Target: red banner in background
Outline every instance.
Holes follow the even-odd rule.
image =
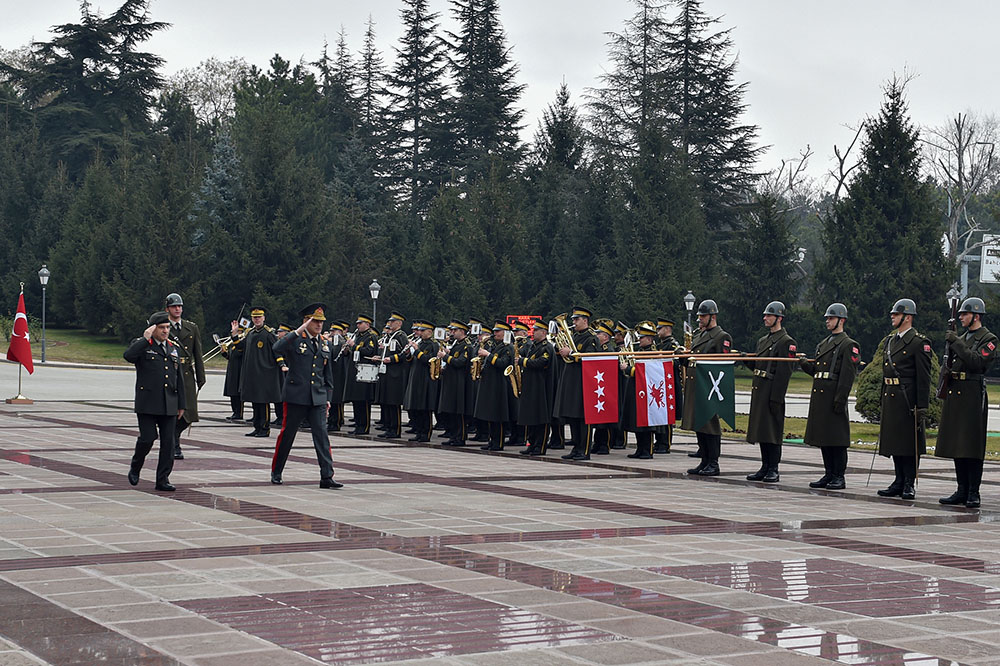
[[[530,332],[534,322],[542,319],[542,317],[538,315],[506,315],[506,322],[513,327],[514,321],[519,321],[525,323],[528,327]]]
[[[597,424],[614,423],[619,420],[619,381],[618,377],[619,369],[619,357],[589,357],[584,359],[582,363],[583,385],[583,395],[585,419],[586,424]]]
[[[26,368],[29,374],[33,373],[33,359],[32,359],[24,298],[22,291],[19,298],[10,344],[7,353],[7,360],[17,362]]]

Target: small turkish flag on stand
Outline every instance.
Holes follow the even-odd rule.
[[[619,363],[617,357],[591,357],[583,360],[582,364],[583,382],[583,396],[585,420],[586,424],[597,424],[614,423],[619,420],[618,407],[618,390],[619,382],[618,377]]]
[[[17,362],[28,370],[29,374],[33,373],[33,362],[30,345],[27,319],[23,293],[23,282],[22,289],[19,299],[10,343],[7,353],[7,360]],[[21,395],[21,370],[19,366],[19,378],[18,395],[5,401],[9,404],[33,404],[31,400]]]

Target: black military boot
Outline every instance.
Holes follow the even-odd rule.
[[[901,499],[906,500],[911,500],[915,499],[915,479],[911,477],[907,477],[904,481],[900,495]]]
[[[968,498],[968,487],[964,484],[958,486],[956,491],[950,496],[938,498],[939,503],[943,505],[961,505],[965,504]]]
[[[831,490],[842,490],[846,488],[846,482],[844,476],[839,474],[832,477],[826,485],[826,489]]]
[[[821,478],[816,481],[808,483],[810,488],[826,488],[830,482],[833,478],[833,475],[828,472],[826,472]]]
[[[966,508],[979,508],[981,504],[980,489],[983,471],[983,460],[973,459],[968,464],[968,470],[967,474],[968,484],[968,495],[965,504]]]
[[[897,497],[901,495],[904,485],[904,474],[899,457],[893,455],[892,459],[894,467],[895,476],[894,480],[887,488],[878,490],[876,495],[884,497]]]
[[[720,473],[720,469],[717,461],[713,460],[709,460],[697,473],[697,475],[702,476],[718,476]]]
[[[759,447],[761,456],[761,467],[754,473],[746,475],[746,479],[750,481],[762,481],[768,472],[769,466],[769,452],[766,443],[759,443]]]
[[[773,465],[768,467],[764,476],[761,481],[765,483],[776,483],[780,481],[780,476],[778,472],[778,467],[775,465]]]

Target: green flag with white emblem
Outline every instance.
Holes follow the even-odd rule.
[[[698,361],[695,366],[696,376],[694,396],[685,396],[685,399],[695,399],[694,426],[696,430],[705,425],[712,417],[717,415],[731,427],[735,429],[735,396],[734,363],[730,361]]]

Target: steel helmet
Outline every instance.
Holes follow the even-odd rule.
[[[184,305],[181,296],[177,293],[171,293],[167,295],[165,302],[165,306],[169,307],[171,306]]]
[[[917,315],[916,308],[914,301],[910,299],[905,298],[897,300],[890,310],[890,314]]]
[[[719,311],[716,302],[710,299],[706,299],[699,304],[696,315],[717,315]]]
[[[773,301],[768,303],[762,314],[765,315],[771,315],[783,317],[785,316],[785,305],[779,301]]]
[[[980,298],[976,297],[971,297],[964,300],[958,312],[959,313],[967,313],[984,315],[986,314],[984,301]]]
[[[841,303],[832,303],[826,310],[824,317],[837,317],[847,319],[847,309],[845,305]]]

